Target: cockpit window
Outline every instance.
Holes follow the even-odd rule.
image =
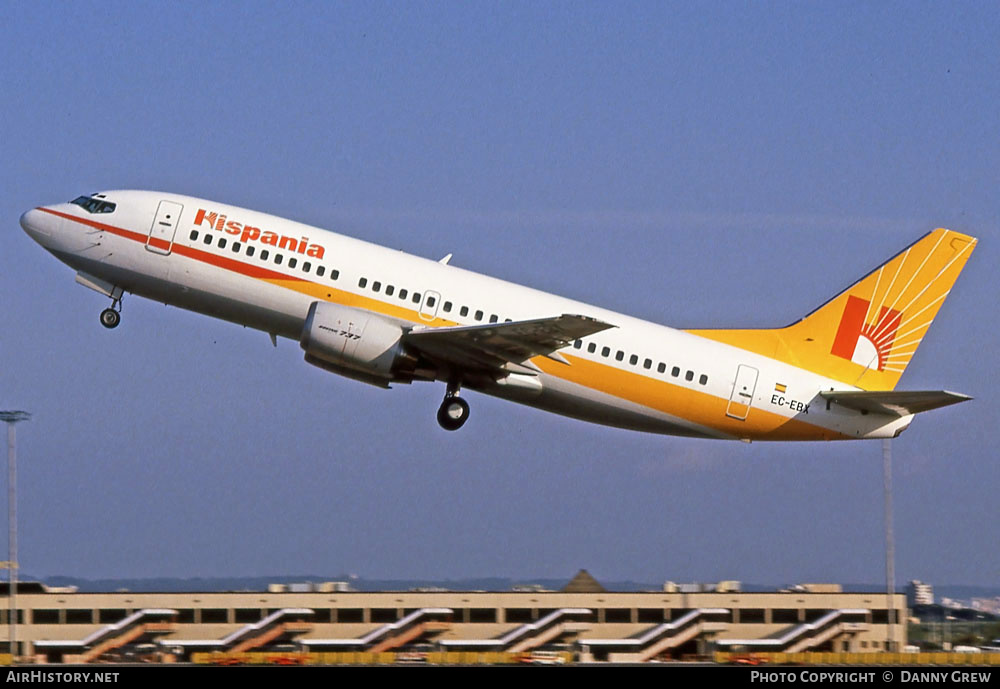
[[[81,196],[70,203],[80,206],[90,213],[110,213],[114,212],[116,208],[116,204],[111,202],[105,201],[87,196]]]

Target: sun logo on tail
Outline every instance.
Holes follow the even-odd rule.
[[[867,368],[874,368],[880,371],[885,370],[902,317],[902,312],[885,306],[879,308],[877,318],[869,322],[871,302],[855,296],[849,296],[842,315],[831,353],[837,356],[851,361]]]
[[[861,281],[848,294],[830,352],[835,356],[848,360],[870,371],[888,372],[901,374],[911,359],[976,242],[974,238],[940,229],[923,238]]]

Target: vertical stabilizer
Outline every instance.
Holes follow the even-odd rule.
[[[975,247],[976,238],[945,229],[938,229],[926,235],[875,270],[797,322],[784,328],[767,330],[690,330],[692,334],[723,342],[776,359],[867,390],[893,390]]]

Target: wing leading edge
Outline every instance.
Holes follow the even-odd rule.
[[[556,317],[469,326],[462,326],[416,329],[404,335],[404,344],[418,350],[430,358],[457,368],[485,371],[503,370],[534,375],[539,371],[529,360],[536,356],[544,356],[563,363],[569,363],[556,351],[576,340],[617,326],[583,315],[564,314]]]

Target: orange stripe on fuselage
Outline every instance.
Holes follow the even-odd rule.
[[[829,429],[754,407],[744,422],[726,416],[727,399],[572,355],[565,354],[572,365],[568,366],[540,356],[531,360],[546,374],[713,429],[734,437],[767,440],[843,439],[852,437]],[[374,312],[414,323],[439,327],[459,324],[454,321],[438,317],[426,321],[412,308],[385,302],[296,276],[253,265],[175,242],[171,250],[179,255],[319,299]],[[44,208],[39,210],[104,231],[146,245],[148,235]],[[164,249],[171,245],[161,240]]]
[[[841,433],[755,407],[751,408],[745,422],[726,416],[728,400],[707,393],[567,354],[563,354],[572,364],[568,366],[541,357],[532,360],[547,374],[710,428],[735,437],[765,440],[826,440],[851,438]]]
[[[171,251],[190,258],[248,276],[268,280],[276,280],[306,282],[303,278],[289,275],[269,269],[244,263],[228,257],[222,256],[196,248],[174,242]],[[46,208],[38,208],[40,210],[56,216],[83,224],[145,245],[149,235],[139,233],[92,220],[78,217]],[[154,239],[153,246],[165,249],[171,246],[168,242]]]

